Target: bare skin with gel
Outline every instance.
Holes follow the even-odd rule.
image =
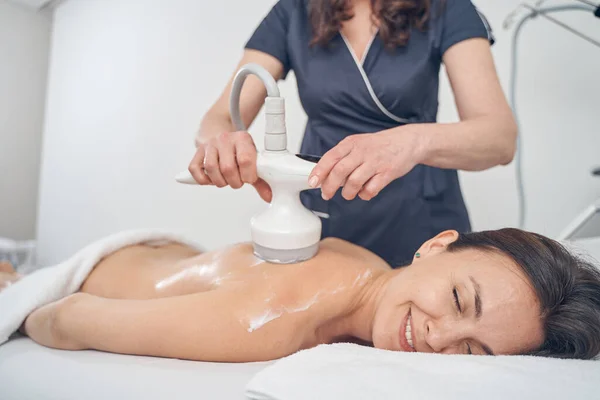
[[[21,331],[42,345],[67,350],[92,349],[110,352],[208,361],[239,362],[272,360],[324,343],[351,341],[393,351],[410,351],[455,354],[521,354],[539,346],[544,336],[536,295],[520,269],[505,255],[469,249],[450,253],[445,247],[459,236],[455,231],[445,231],[423,244],[411,265],[394,270],[375,254],[342,240],[329,238],[322,241],[318,255],[306,262],[284,265],[261,262],[253,255],[251,244],[240,244],[204,254],[183,245],[172,243],[159,246],[139,245],[127,247],[113,253],[99,262],[77,293],[35,310],[25,321]]]
[[[143,273],[146,277],[137,292],[139,298],[150,298],[174,296],[217,290],[243,290],[248,287],[260,288],[262,304],[258,304],[253,311],[245,308],[235,311],[239,322],[248,332],[252,332],[275,320],[291,314],[306,312],[317,305],[332,302],[335,296],[350,295],[352,291],[365,285],[372,274],[371,268],[355,265],[354,275],[348,275],[334,286],[326,285],[308,295],[304,295],[301,288],[296,288],[296,296],[281,282],[293,274],[321,276],[327,271],[322,269],[322,262],[327,260],[350,263],[339,256],[341,241],[330,239],[323,241],[324,248],[320,253],[321,263],[315,263],[311,261],[285,266],[265,262],[254,255],[250,244],[239,244],[217,251],[202,254],[198,253],[189,257],[188,248],[177,244],[171,244],[162,248],[150,249],[143,245],[133,246],[119,251],[102,261],[82,286],[82,292],[110,296],[115,294],[111,291],[105,291],[107,281],[114,280],[116,276],[121,275],[123,282],[131,282],[138,277],[129,275]],[[137,270],[123,271],[123,264],[138,264]],[[172,260],[172,256],[177,254],[184,257],[169,265],[161,264]],[[147,256],[144,263],[139,263],[143,253]],[[284,287],[287,295],[282,297]],[[121,288],[129,293],[131,289]],[[149,267],[148,271],[138,271]],[[382,269],[388,267],[381,264]]]

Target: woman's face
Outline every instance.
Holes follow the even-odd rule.
[[[420,256],[409,266],[395,272],[385,288],[376,310],[373,329],[373,342],[375,347],[399,351],[410,351],[453,354],[521,354],[539,347],[543,340],[543,331],[537,298],[533,289],[518,266],[507,257],[498,253],[475,250],[464,250],[452,253],[446,251],[446,246],[458,237],[455,231],[446,231],[427,242],[419,250]]]

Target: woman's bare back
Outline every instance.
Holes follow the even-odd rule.
[[[311,333],[326,321],[344,312],[344,308],[351,308],[361,288],[379,273],[390,269],[384,261],[369,251],[344,241],[331,238],[321,241],[319,253],[312,259],[301,263],[286,265],[267,263],[255,256],[250,243],[236,244],[217,251],[202,253],[184,245],[173,243],[157,246],[144,244],[127,247],[108,256],[97,265],[83,285],[80,291],[102,297],[120,299],[151,299],[180,296],[211,291],[233,291],[242,296],[253,294],[243,309],[238,310],[237,318],[246,331],[253,332],[268,324],[277,325],[274,321],[287,325],[310,326]],[[321,337],[306,338],[306,346],[328,341],[328,333]]]
[[[289,281],[290,286],[307,285],[316,280],[323,284],[330,280],[341,283],[374,270],[389,269],[386,263],[378,257],[366,250],[344,241],[330,238],[322,241],[319,253],[312,259],[302,263],[286,265],[268,263],[255,256],[250,243],[235,244],[220,250],[202,253],[188,246],[176,243],[168,243],[160,245],[143,244],[126,247],[107,256],[99,262],[82,286],[81,291],[106,298],[145,299],[176,296],[248,284],[259,285],[277,277],[301,280]]]
[[[80,293],[38,309],[28,317],[25,326],[26,333],[39,343],[52,347],[71,349],[93,349],[112,352],[213,361],[257,361],[278,358],[302,349],[339,340],[351,340],[345,322],[377,278],[389,271],[389,266],[381,259],[367,250],[338,239],[326,239],[321,242],[319,253],[312,259],[301,263],[285,265],[265,263],[254,256],[250,244],[237,244],[219,251],[201,254],[191,248],[173,243],[161,245],[136,245],[119,250],[101,260],[81,287]],[[48,318],[53,319],[54,332],[47,332]]]

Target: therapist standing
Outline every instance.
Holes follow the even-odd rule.
[[[409,262],[420,244],[444,230],[470,231],[470,223],[459,185],[457,170],[477,171],[512,162],[515,150],[517,128],[496,74],[486,28],[470,0],[279,0],[249,38],[238,68],[247,63],[257,63],[267,69],[276,80],[284,79],[291,69],[295,73],[300,99],[308,119],[301,147],[301,153],[322,156],[309,180],[316,189],[303,192],[300,198],[309,209],[330,215],[323,219],[323,237],[338,237],[370,249],[395,267]],[[270,187],[256,176],[256,148],[248,132],[235,132],[229,113],[230,80],[220,97],[204,117],[196,141],[197,151],[188,168],[199,184],[238,188],[245,183],[253,184],[263,199],[270,202]],[[437,124],[439,74],[442,61],[446,68],[460,116],[460,123]],[[266,91],[259,79],[250,76],[242,89],[240,108],[243,121],[249,127],[263,105]]]

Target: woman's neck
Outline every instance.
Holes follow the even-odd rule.
[[[350,4],[353,6],[362,5],[369,5],[370,7],[371,1],[372,0],[351,0]]]
[[[389,283],[397,274],[402,273],[402,269],[397,269],[380,273],[370,282],[359,290],[357,294],[357,300],[348,311],[348,312],[321,328],[321,334],[327,338],[334,338],[335,342],[350,337],[355,338],[365,342],[371,343],[375,316]]]

